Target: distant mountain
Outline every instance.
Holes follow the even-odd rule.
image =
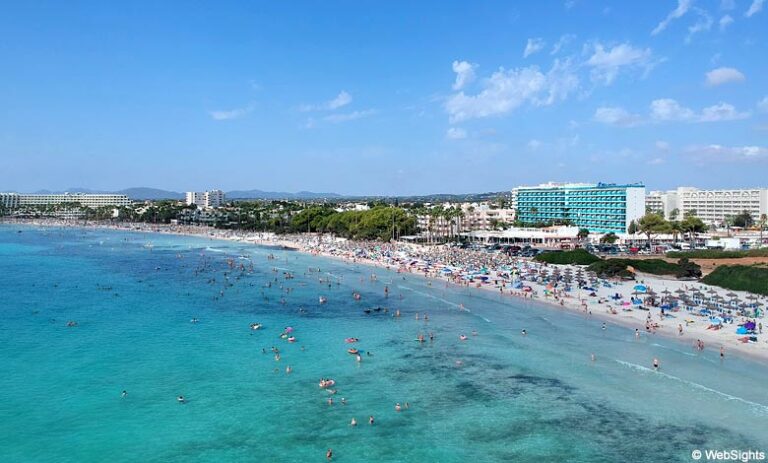
[[[271,192],[254,189],[255,190],[238,190],[226,192],[227,199],[271,199],[308,199],[341,198],[342,196],[336,193],[318,193],[306,191],[301,191],[296,193],[280,192]]]
[[[127,195],[130,199],[137,200],[161,200],[165,199],[180,200],[185,198],[185,194],[177,192],[153,188],[139,187],[124,189],[114,193]]]
[[[94,190],[86,188],[75,187],[71,187],[64,190],[58,191],[44,189],[35,191],[31,194],[55,194],[74,193],[97,194],[105,194],[112,193],[108,191]]]

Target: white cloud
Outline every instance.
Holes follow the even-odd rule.
[[[709,86],[716,86],[732,82],[741,82],[745,80],[745,75],[735,68],[725,67],[721,67],[712,70],[706,73],[706,84]]]
[[[456,127],[451,127],[447,129],[446,136],[449,139],[453,140],[464,139],[467,137],[467,133],[464,129]]]
[[[529,38],[523,53],[523,57],[526,58],[529,56],[539,52],[546,46],[546,42],[541,38]]]
[[[759,13],[762,9],[764,2],[764,0],[753,0],[753,1],[748,10],[745,14],[745,17],[749,18],[755,14]]]
[[[663,20],[652,30],[651,35],[656,35],[658,34],[667,28],[670,22],[681,17],[687,13],[691,5],[691,0],[678,0],[678,4],[675,10],[669,13],[667,17]]]
[[[651,118],[657,121],[709,122],[714,122],[738,120],[750,117],[750,112],[739,112],[733,105],[726,103],[721,103],[704,108],[699,115],[691,109],[683,106],[673,99],[657,99],[652,102],[650,106],[650,114]]]
[[[527,144],[527,148],[532,151],[536,151],[537,150],[542,146],[542,142],[536,139],[531,139]]]
[[[687,121],[694,120],[696,116],[693,110],[683,107],[675,99],[659,99],[652,101],[650,106],[652,118],[659,121]]]
[[[555,60],[551,69],[545,74],[536,66],[507,70],[500,68],[488,78],[482,81],[482,90],[474,96],[461,91],[450,96],[445,103],[445,108],[452,123],[474,118],[488,117],[507,113],[527,103],[537,106],[548,105],[565,98],[579,86],[578,78],[573,71],[570,60]]]
[[[666,163],[664,159],[660,157],[657,157],[652,159],[647,162],[650,165],[658,165]]]
[[[368,109],[366,110],[360,110],[347,113],[343,113],[333,114],[327,116],[322,119],[332,123],[338,123],[355,120],[367,117],[377,113],[374,109]]]
[[[593,81],[601,82],[607,85],[611,84],[622,68],[644,68],[647,73],[655,64],[651,61],[652,53],[650,48],[642,49],[634,47],[627,43],[617,45],[607,51],[601,43],[595,43],[593,46],[594,52],[587,61],[586,64],[591,67],[591,76]]]
[[[564,2],[564,6],[566,10],[568,10],[574,7],[576,3],[576,0],[567,0]]]
[[[761,100],[757,103],[757,108],[762,112],[764,112],[768,113],[768,95]]]
[[[550,105],[556,102],[565,100],[569,94],[577,89],[579,85],[579,79],[573,69],[573,65],[570,59],[565,60],[555,59],[551,68],[548,72],[546,76],[547,95],[545,99],[536,101],[536,104]]]
[[[328,111],[337,109],[347,105],[352,102],[352,96],[346,91],[342,90],[336,97],[331,100],[326,102],[319,105],[303,105],[300,107],[300,111],[304,112],[326,110]]]
[[[328,109],[332,110],[348,105],[353,100],[350,94],[343,90],[337,95],[337,97],[327,103]]]
[[[719,103],[719,104],[704,108],[699,118],[699,121],[704,122],[713,122],[746,119],[751,115],[747,112],[738,112],[733,105],[726,103]]]
[[[686,154],[700,161],[712,160],[717,161],[744,161],[768,159],[768,148],[759,146],[725,146],[717,144],[712,144],[704,146],[694,146],[690,147],[686,150]]]
[[[688,34],[685,40],[686,43],[690,43],[692,39],[693,35],[701,32],[705,32],[710,30],[713,24],[713,19],[706,11],[699,8],[695,8],[694,11],[698,12],[699,18],[696,23],[688,27]]]
[[[594,115],[594,120],[605,124],[623,127],[632,127],[640,124],[642,119],[639,115],[632,114],[620,107],[598,107]]]
[[[733,10],[735,7],[735,1],[733,0],[721,0],[720,6],[721,10]]]
[[[474,69],[478,66],[465,61],[454,61],[452,65],[453,70],[456,74],[456,79],[452,88],[455,90],[460,90],[475,79],[475,74]]]
[[[550,53],[551,55],[555,55],[561,51],[563,47],[577,37],[572,34],[565,34],[560,37],[558,41],[554,44]]]
[[[667,151],[670,149],[670,145],[667,141],[659,140],[655,142],[655,146],[657,150],[663,151]]]
[[[468,119],[486,117],[506,113],[535,98],[546,87],[546,77],[536,66],[507,71],[501,68],[484,81],[482,91],[476,95],[467,95],[462,91],[449,98],[445,106],[452,122],[456,122]]]
[[[248,114],[253,110],[252,104],[251,106],[229,110],[218,110],[208,111],[211,118],[218,121],[227,120],[231,120],[240,118]]]
[[[734,22],[734,20],[730,15],[726,14],[719,20],[719,27],[721,31],[724,31],[728,26]]]

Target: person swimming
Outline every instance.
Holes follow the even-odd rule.
[[[370,415],[372,416],[369,416],[369,425],[373,425],[374,423],[374,416]]]
[[[329,461],[331,461],[333,457],[333,450],[330,448],[329,448],[326,453],[326,459]]]
[[[527,336],[527,331],[526,329],[522,329],[521,332],[521,334],[525,336],[526,334]]]
[[[400,412],[402,409],[401,405],[399,404],[401,403],[396,403],[395,407],[395,411],[398,412]]]
[[[127,397],[128,394],[126,390],[123,390],[121,394],[121,398],[123,398]]]
[[[466,341],[468,339],[466,335],[462,334],[459,337],[460,340],[462,341]]]
[[[350,426],[357,426],[357,421],[354,417],[351,419]]]
[[[177,402],[182,404],[186,403],[186,401],[183,395],[179,395],[177,398]]]
[[[654,370],[658,370],[660,366],[659,361],[657,358],[654,358],[653,361],[653,366]]]

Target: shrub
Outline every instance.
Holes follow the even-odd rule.
[[[543,262],[551,264],[565,264],[588,265],[601,260],[600,258],[590,253],[583,249],[576,249],[576,250],[560,252],[545,252],[534,257],[535,261]]]
[[[599,275],[607,277],[625,277],[633,274],[626,268],[631,267],[638,271],[656,275],[673,275],[679,278],[685,277],[688,278],[701,276],[701,268],[696,264],[682,259],[677,264],[668,262],[660,259],[626,259],[616,258],[590,264],[588,270],[594,271]]]
[[[752,293],[768,295],[768,268],[762,267],[738,265],[727,266],[723,265],[716,268],[713,272],[706,276],[701,281],[704,283],[722,287],[727,289],[748,291]]]
[[[702,274],[701,268],[698,264],[691,262],[686,257],[679,259],[678,264],[679,268],[675,275],[678,278],[700,278]]]
[[[741,250],[728,251],[713,249],[686,251],[674,252],[670,252],[666,254],[668,257],[677,258],[695,258],[718,259],[733,258],[756,257],[768,257],[768,248],[763,248],[765,249]]]

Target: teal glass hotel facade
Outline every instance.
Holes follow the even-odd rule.
[[[512,201],[516,211],[516,219],[525,223],[569,221],[579,228],[585,228],[595,233],[626,233],[629,223],[642,217],[645,211],[645,186],[641,184],[626,184],[622,185],[598,183],[599,184],[548,184],[531,187],[518,187],[513,190]]]

